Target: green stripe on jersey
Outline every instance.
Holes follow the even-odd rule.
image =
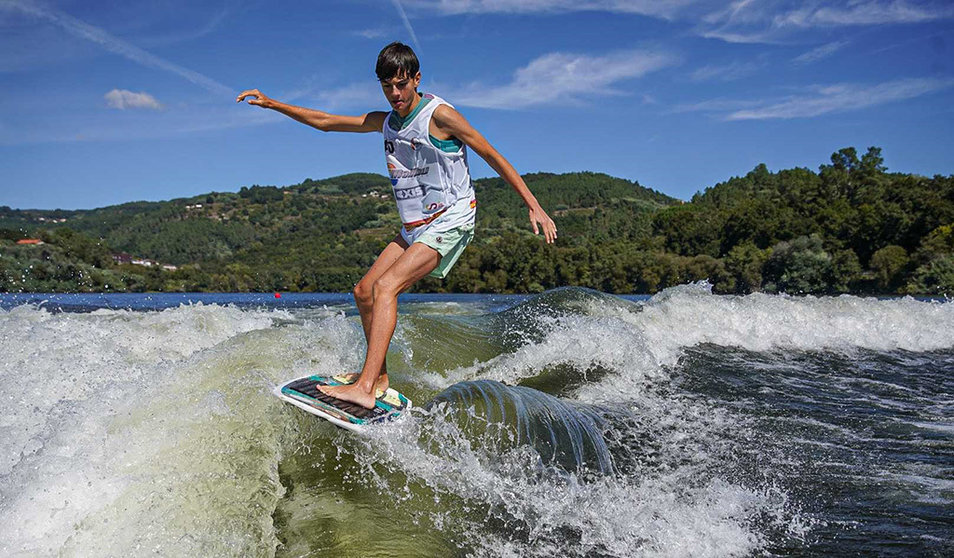
[[[447,140],[441,140],[429,134],[430,142],[436,147],[442,151],[450,153],[455,153],[460,150],[463,144],[459,139],[452,137]]]
[[[396,112],[392,110],[389,122],[389,126],[392,130],[399,131],[408,126],[419,113],[431,100],[431,99],[422,96],[421,100],[412,112],[408,114],[408,116],[403,118]]]

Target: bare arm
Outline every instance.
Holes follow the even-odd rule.
[[[557,230],[553,221],[542,208],[521,177],[513,167],[477,130],[473,128],[459,112],[446,105],[441,105],[435,110],[432,121],[438,130],[449,136],[456,137],[478,154],[517,192],[529,209],[529,216],[535,235],[542,229],[547,243],[553,243],[557,237]]]
[[[363,133],[381,131],[387,114],[386,112],[372,112],[359,116],[346,116],[332,114],[317,110],[291,105],[269,98],[256,89],[242,91],[237,98],[237,103],[247,99],[248,104],[274,110],[305,124],[323,131],[331,131]]]

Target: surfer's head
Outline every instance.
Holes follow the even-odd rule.
[[[375,71],[379,80],[383,82],[391,80],[393,78],[413,78],[419,74],[420,66],[419,61],[415,53],[409,46],[399,42],[393,42],[381,50],[378,57]]]
[[[417,99],[417,89],[421,78],[419,61],[412,49],[408,46],[398,42],[393,42],[385,47],[379,54],[375,70],[387,100],[398,114],[406,116]]]

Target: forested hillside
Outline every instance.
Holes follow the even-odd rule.
[[[870,148],[859,158],[853,147],[838,151],[816,172],[801,167],[772,173],[762,164],[747,174],[705,189],[686,204],[635,183],[597,173],[529,174],[525,180],[557,223],[560,240],[549,247],[531,233],[525,207],[501,178],[475,181],[479,201],[476,239],[446,281],[428,279],[419,284],[418,291],[491,292],[534,292],[570,284],[619,293],[652,293],[671,285],[708,279],[716,292],[861,293],[954,294],[954,177],[927,177],[887,172],[878,148]],[[138,202],[85,211],[13,210],[0,206],[0,291],[348,291],[400,227],[387,178],[376,174],[354,174],[282,187],[256,186],[163,202]],[[43,244],[16,244],[25,237],[41,240]]]
[[[301,290],[346,291],[356,282],[400,227],[387,177],[373,174],[354,174],[318,181],[308,180],[288,187],[251,186],[232,193],[215,193],[164,202],[138,202],[86,211],[0,210],[0,291],[142,290],[291,291]],[[530,174],[524,179],[558,222],[566,246],[583,248],[608,235],[633,241],[650,233],[652,212],[678,201],[632,182],[594,173]],[[530,231],[526,210],[512,189],[499,179],[476,180],[479,200],[478,235],[468,252],[478,256],[465,265],[470,283],[463,284],[460,276],[455,283],[426,282],[423,289],[512,292],[544,289],[536,275],[520,273],[521,266],[534,266],[528,255],[518,263],[515,255],[524,250],[549,252]],[[122,253],[159,263],[148,268],[130,263],[113,264],[112,255]],[[44,240],[44,245],[18,246],[15,241],[29,236]],[[510,247],[499,246],[504,237],[515,243]],[[176,266],[176,270],[163,270],[161,265]]]
[[[817,173],[801,168],[772,173],[762,164],[743,177],[730,180],[698,193],[688,205],[660,212],[654,219],[654,233],[664,240],[663,250],[679,255],[718,258],[728,276],[718,281],[722,291],[747,292],[760,289],[796,293],[872,292],[887,293],[954,293],[954,234],[954,177],[928,177],[886,172],[879,148],[872,147],[859,159],[854,148],[840,149]]]

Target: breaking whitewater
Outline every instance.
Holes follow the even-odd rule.
[[[365,348],[360,323],[346,295],[300,295],[278,304],[258,295],[197,295],[189,304],[161,295],[49,296],[3,295],[0,301],[0,548],[1,556],[545,556],[950,555],[954,550],[954,306],[951,302],[850,297],[717,296],[704,285],[688,285],[648,297],[622,298],[582,289],[560,289],[532,297],[424,295],[402,298],[398,328],[388,357],[392,383],[416,403],[411,416],[359,437],[284,404],[271,393],[276,384],[309,374],[329,375],[359,369]]]

